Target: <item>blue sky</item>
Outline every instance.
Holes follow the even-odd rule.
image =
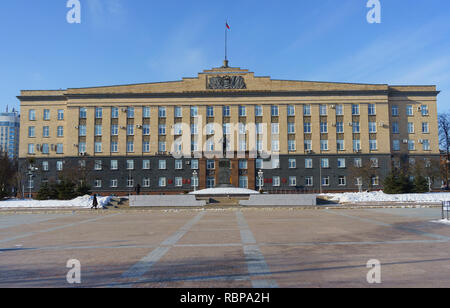
[[[0,110],[4,111],[7,105],[18,108],[19,103],[16,97],[22,89],[54,89],[178,80],[184,77],[193,77],[203,70],[221,65],[224,57],[224,25],[227,18],[231,27],[229,34],[229,53],[230,65],[249,69],[259,76],[270,76],[275,79],[400,84],[436,84],[441,92],[438,99],[439,112],[450,111],[450,0],[381,0],[382,24],[369,24],[365,18],[369,10],[366,6],[367,0],[299,0],[289,1],[243,0],[213,1],[193,0],[189,1],[173,0],[160,1],[146,0],[81,0],[81,24],[67,24],[67,0],[15,0],[0,2]]]

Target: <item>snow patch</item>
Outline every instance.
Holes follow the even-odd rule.
[[[442,220],[432,221],[432,223],[438,223],[443,224],[450,225],[450,220],[444,219]]]
[[[386,194],[382,191],[377,191],[373,192],[350,193],[330,194],[323,194],[319,197],[324,197],[331,201],[342,203],[356,203],[379,202],[407,203],[440,203],[444,201],[450,201],[450,193],[435,193],[413,194],[400,194],[392,195]]]
[[[0,202],[0,209],[13,208],[91,208],[93,201],[93,196],[86,195],[72,200],[65,201],[57,200],[47,200],[43,201],[33,200],[24,200],[14,199]],[[98,208],[104,208],[110,202],[112,197],[98,197]]]

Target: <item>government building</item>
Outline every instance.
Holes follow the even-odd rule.
[[[381,189],[383,180],[394,168],[420,168],[428,178],[432,188],[440,188],[440,179],[436,173],[440,158],[438,136],[436,86],[417,86],[276,80],[269,77],[258,77],[248,70],[232,67],[225,61],[223,66],[204,71],[194,78],[184,78],[180,81],[56,90],[21,91],[20,156],[22,172],[29,172],[28,167],[33,166],[33,176],[24,184],[26,189],[37,192],[43,183],[58,181],[67,176],[87,182],[95,193],[125,195],[139,187],[141,194],[177,194],[217,186],[220,160],[224,155],[231,162],[230,182],[232,186],[281,193],[356,191],[363,189]]]

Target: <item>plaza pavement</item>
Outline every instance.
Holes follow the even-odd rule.
[[[322,209],[248,209],[157,211],[100,211],[23,214],[0,214],[0,287],[194,287],[242,288],[311,287],[450,287],[450,226],[430,222],[440,218],[440,210],[436,208]],[[81,284],[73,286],[66,282],[67,262],[72,258],[81,262]],[[369,270],[366,265],[371,258],[381,261],[381,285],[370,285],[365,278]]]

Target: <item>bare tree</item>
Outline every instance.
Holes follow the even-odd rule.
[[[376,162],[367,159],[362,159],[361,165],[357,165],[353,163],[349,166],[348,170],[353,183],[357,183],[356,182],[358,178],[363,182],[361,182],[362,186],[361,188],[365,186],[368,190],[372,190],[375,188],[372,184],[372,178],[379,177],[379,170]]]
[[[442,150],[446,156],[445,167],[445,174],[444,181],[446,189],[449,189],[449,180],[448,182],[449,174],[450,152],[450,114],[448,113],[443,113],[438,116],[439,134],[441,151]]]

